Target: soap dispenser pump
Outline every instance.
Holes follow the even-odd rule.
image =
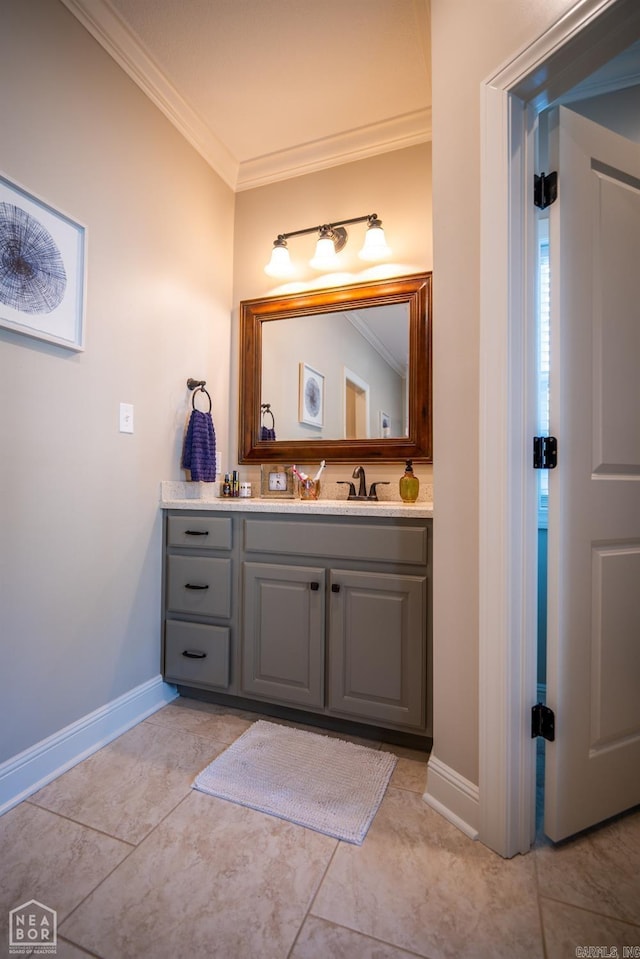
[[[413,474],[412,460],[407,460],[404,475],[400,478],[399,485],[400,496],[403,502],[408,503],[413,503],[417,501],[419,490],[419,479]]]

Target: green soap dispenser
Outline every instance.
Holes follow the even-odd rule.
[[[413,474],[412,460],[407,460],[404,475],[400,478],[399,485],[400,496],[403,502],[408,503],[413,503],[417,501],[419,490],[419,479]]]

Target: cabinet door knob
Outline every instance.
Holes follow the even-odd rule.
[[[310,589],[314,591],[320,590],[319,589],[319,583],[317,582],[311,582],[310,585]]]
[[[184,585],[186,589],[195,590],[208,590],[210,585],[206,584],[194,584],[188,583]]]
[[[185,535],[194,536],[205,536],[209,535],[208,530],[185,530]]]
[[[206,652],[201,651],[197,650],[184,650],[182,654],[185,658],[199,659],[203,659],[207,656]]]
[[[335,593],[341,592],[340,591],[340,585],[335,583],[331,585],[331,591]]]

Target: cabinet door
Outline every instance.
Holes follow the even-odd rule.
[[[328,711],[384,724],[390,723],[414,730],[426,728],[426,577],[331,570],[329,649]]]
[[[243,593],[242,692],[285,703],[321,707],[324,703],[324,643],[325,569],[255,563],[243,563]]]

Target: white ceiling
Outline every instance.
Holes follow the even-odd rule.
[[[164,112],[234,190],[243,189],[422,142],[431,137],[430,0],[62,0],[70,10]]]

